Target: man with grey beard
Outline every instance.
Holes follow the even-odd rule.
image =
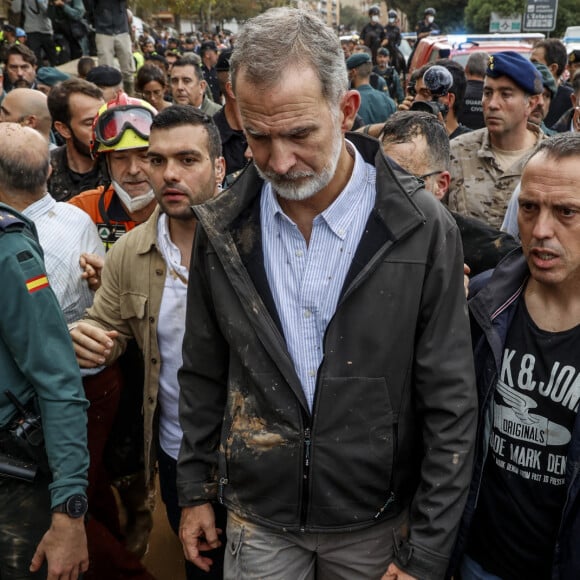
[[[210,501],[217,499],[229,509],[224,578],[442,579],[470,478],[476,404],[459,233],[451,217],[417,179],[407,173],[396,177],[375,139],[347,133],[360,106],[359,92],[349,90],[343,54],[336,34],[310,12],[279,7],[246,22],[231,59],[232,84],[254,161],[230,188],[217,198],[193,208],[199,222],[190,272],[180,388],[180,419],[184,433],[178,463],[177,483],[182,514],[180,534],[186,557],[205,571],[213,564],[203,552],[220,544]]]

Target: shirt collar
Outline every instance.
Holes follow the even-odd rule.
[[[314,223],[323,219],[333,233],[343,240],[346,236],[348,228],[351,223],[360,202],[360,198],[364,195],[366,182],[373,182],[376,176],[376,169],[365,162],[361,155],[351,142],[346,139],[346,145],[350,154],[354,156],[354,167],[350,178],[346,186],[333,203],[314,219]],[[291,221],[283,211],[269,182],[265,182],[263,188],[265,199],[264,210],[273,215]]]
[[[55,207],[57,202],[52,196],[45,192],[45,195],[22,211],[23,215],[34,221],[42,216]]]

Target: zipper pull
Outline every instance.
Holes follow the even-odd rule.
[[[393,492],[392,492],[387,500],[379,510],[373,517],[373,519],[377,520],[384,512],[395,500],[395,496]]]
[[[311,433],[311,432],[310,428],[306,428],[304,433],[305,437],[304,443],[305,447],[305,467],[309,467],[310,463]]]
[[[224,486],[228,484],[228,479],[223,477],[219,479],[218,488],[218,500],[220,504],[223,504]]]

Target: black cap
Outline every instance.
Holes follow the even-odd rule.
[[[207,50],[212,50],[217,52],[218,48],[215,42],[213,41],[207,41],[202,43],[200,49],[200,53],[204,53]]]
[[[93,68],[87,73],[86,80],[100,87],[113,87],[118,85],[123,81],[122,73],[117,68],[105,65],[100,65]]]
[[[574,49],[569,53],[568,58],[568,63],[571,64],[575,64],[580,63],[580,50],[578,49]]]

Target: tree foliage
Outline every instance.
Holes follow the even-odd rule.
[[[368,21],[368,16],[355,7],[345,5],[340,7],[340,22],[345,28],[345,30],[355,30],[360,32]]]
[[[287,5],[286,0],[164,0],[163,5],[165,9],[175,15],[176,19],[185,18],[192,20],[202,29],[209,30],[213,23],[218,23],[227,20],[235,19],[240,22],[257,15],[272,7]],[[136,0],[136,4],[140,13],[153,13],[160,9],[158,0]]]
[[[425,9],[432,6],[436,11],[436,22],[440,24],[442,32],[453,33],[464,29],[464,10],[467,4],[468,0],[394,0],[388,3],[390,8],[392,7],[400,10],[406,14],[408,18],[410,30],[413,32],[416,22],[423,18]]]
[[[494,12],[502,16],[509,16],[513,14],[523,14],[526,6],[526,0],[469,0],[465,12],[465,19],[468,32],[474,32],[485,33],[489,31],[489,24],[491,13]],[[567,26],[574,26],[577,22],[577,0],[559,0],[556,27],[555,31],[549,35],[558,37],[563,35],[564,31]]]

